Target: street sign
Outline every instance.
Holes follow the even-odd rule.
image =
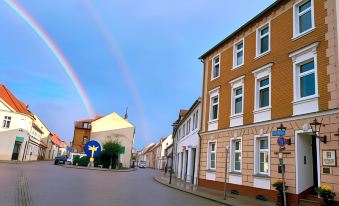
[[[84,152],[85,152],[87,156],[91,157],[95,157],[99,155],[101,151],[101,146],[99,142],[94,140],[90,140],[92,141],[87,142],[84,148]]]
[[[284,147],[285,145],[285,139],[283,137],[279,137],[277,140],[277,142],[280,147]]]
[[[286,132],[285,130],[274,130],[276,131],[272,131],[272,136],[284,136]]]

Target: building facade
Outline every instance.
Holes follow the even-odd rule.
[[[170,166],[168,166],[166,150],[171,144],[172,146],[173,140],[172,135],[168,135],[167,137],[163,138],[161,145],[161,155],[158,166],[159,165],[158,169],[161,170],[165,170],[166,166],[167,168]]]
[[[199,185],[222,190],[226,179],[228,191],[236,191],[243,195],[256,196],[260,195],[275,202],[276,192],[271,184],[280,179],[279,166],[277,138],[271,135],[281,123],[287,128],[285,138],[291,139],[291,144],[285,146],[285,151],[291,153],[284,156],[286,183],[288,187],[288,201],[294,205],[314,191],[315,187],[325,184],[331,185],[336,193],[339,194],[339,167],[326,164],[326,154],[334,155],[333,161],[337,162],[339,158],[335,155],[339,152],[338,139],[335,135],[339,127],[339,106],[338,31],[338,2],[334,0],[278,0],[273,4],[200,57],[203,62],[203,82],[201,142]],[[327,135],[327,143],[313,136],[310,124],[315,118],[322,123],[320,135]],[[226,146],[228,146],[227,155],[227,177],[225,171]]]
[[[98,116],[94,119],[81,120],[75,122],[74,135],[72,145],[78,152],[83,152],[84,146],[89,140],[96,140],[102,144],[113,141],[119,142],[124,149],[122,154],[120,154],[120,158],[119,162],[121,163],[123,167],[130,167],[131,165],[132,149],[134,144],[135,130],[134,126],[127,120],[127,113],[124,118],[114,112],[105,116]]]
[[[175,129],[175,140],[176,156],[174,164],[176,165],[176,176],[181,179],[185,181],[189,182],[193,184],[197,184],[198,182],[199,163],[200,143],[199,131],[200,127],[201,103],[201,98],[198,98],[184,116],[180,118]]]

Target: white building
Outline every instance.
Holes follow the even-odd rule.
[[[199,148],[200,144],[199,137],[200,122],[201,106],[201,98],[198,98],[187,112],[183,115],[185,116],[179,115],[179,120],[176,122],[178,123],[175,129],[175,157],[174,156],[175,164],[174,169],[177,177],[187,182],[194,184],[198,183],[199,157]]]
[[[172,135],[168,135],[168,136],[162,139],[161,141],[161,145],[160,150],[161,150],[160,159],[158,159],[157,169],[161,170],[165,169],[167,162],[166,148],[168,148],[173,142],[173,140]]]
[[[24,157],[27,152],[28,143],[30,136],[33,132],[33,125],[34,117],[32,113],[28,110],[28,106],[19,100],[2,84],[0,84],[0,118],[1,122],[0,129],[0,160],[27,160]],[[28,149],[34,149],[33,147]]]

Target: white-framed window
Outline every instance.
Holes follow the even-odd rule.
[[[256,152],[255,158],[256,167],[255,165],[256,173],[258,174],[265,175],[269,175],[270,173],[270,144],[269,139],[266,135],[265,137],[257,137],[255,138],[256,144],[255,143],[256,147],[255,153]]]
[[[11,117],[9,116],[4,116],[3,123],[3,127],[5,128],[9,128],[10,126],[11,121]]]
[[[210,101],[211,99],[210,103],[211,107],[210,105],[210,121],[218,120],[219,100],[219,94],[218,94],[214,96],[211,96]]]
[[[232,114],[234,115],[243,113],[243,88],[241,85],[240,87],[234,88],[233,91],[233,99],[232,103],[233,105],[233,109]]]
[[[303,62],[297,65],[297,69],[296,74],[297,72],[297,78],[296,78],[298,85],[298,97],[301,99],[315,96],[316,94],[316,84],[315,63],[313,58],[305,62]]]
[[[257,29],[257,46],[256,55],[257,57],[267,53],[270,51],[270,23],[268,23],[263,26]]]
[[[294,6],[294,37],[297,37],[310,31],[315,27],[314,16],[314,4],[313,0],[299,0]]]
[[[183,129],[183,133],[182,137],[185,137],[186,135],[186,124],[183,124],[183,128],[182,126]]]
[[[217,169],[216,168],[216,142],[209,142],[208,147],[208,169],[213,170]]]
[[[196,117],[194,128],[195,130],[198,126],[199,116],[199,110],[197,110],[195,114],[195,119]]]
[[[186,134],[189,134],[190,132],[191,119],[190,117],[187,123],[187,130]]]
[[[293,115],[296,115],[319,111],[318,97],[318,86],[317,63],[317,48],[320,43],[316,42],[297,51],[289,55],[292,59],[293,62],[294,88]]]
[[[270,105],[270,77],[268,76],[262,78],[257,80],[258,92],[258,109],[265,108],[269,107]]]
[[[220,55],[218,55],[214,57],[212,61],[212,71],[211,80],[213,80],[219,77],[220,75]]]
[[[192,130],[192,131],[196,128],[196,126],[195,128],[196,120],[196,113],[194,113],[193,116]]]
[[[233,139],[231,143],[231,149],[232,153],[231,160],[231,170],[234,172],[241,172],[242,162],[242,143],[241,139]]]
[[[234,69],[243,65],[244,63],[244,41],[243,39],[234,44],[233,65],[233,69]]]
[[[181,137],[181,128],[179,128],[178,131],[178,136],[177,134],[179,140]]]

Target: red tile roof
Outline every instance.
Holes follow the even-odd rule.
[[[66,148],[67,146],[67,144],[63,141],[55,134],[53,134],[51,138],[51,141],[56,145],[59,147]]]
[[[74,122],[75,127],[79,127],[81,128],[83,123],[90,123],[99,119],[103,117],[104,116],[98,115],[95,116],[97,117],[90,119],[78,120]]]
[[[34,116],[28,109],[28,105],[27,105],[15,97],[9,90],[6,86],[0,83],[0,98],[4,101],[17,112],[26,114],[30,116]]]

